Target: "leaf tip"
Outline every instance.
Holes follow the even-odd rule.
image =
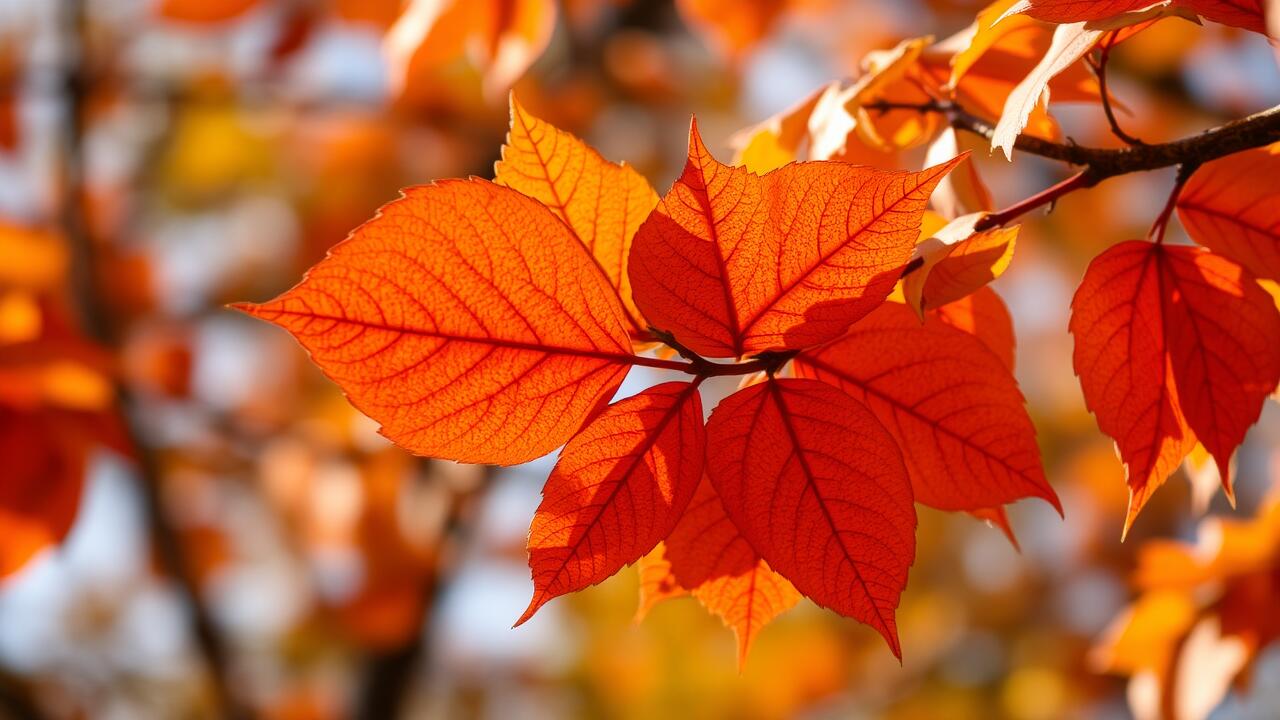
[[[523,613],[512,626],[513,629],[518,628],[534,616],[539,609],[549,600],[544,592],[536,591],[531,599],[529,604]]]

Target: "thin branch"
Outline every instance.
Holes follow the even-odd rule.
[[[1227,155],[1280,141],[1280,105],[1233,121],[1191,136],[1164,143],[1138,145],[1125,148],[1098,148],[1050,141],[1023,134],[1016,139],[1015,148],[1027,153],[1085,168],[1090,177],[1096,182],[1115,176],[1164,168],[1189,163],[1204,163]],[[995,134],[993,124],[970,113],[952,101],[931,101],[922,103],[870,103],[864,106],[867,110],[913,110],[924,113],[938,113],[947,116],[952,127],[989,139]]]
[[[88,91],[87,24],[85,0],[66,0],[62,3],[65,108],[61,174],[61,220],[71,257],[70,279],[84,332],[98,343],[118,350],[120,343],[116,327],[109,315],[97,272],[96,251],[86,223],[84,181],[84,142]],[[154,456],[142,441],[136,419],[136,404],[128,387],[118,380],[115,384],[117,404],[122,410],[129,442],[134,451],[141,494],[150,537],[162,568],[174,581],[178,591],[190,610],[190,630],[206,663],[220,714],[230,718],[249,717],[248,713],[237,703],[229,688],[227,677],[227,652],[214,623],[200,599],[198,586],[181,548],[180,537],[167,518],[160,493],[160,473]]]
[[[1098,80],[1100,97],[1103,110],[1113,135],[1126,144],[1131,146],[1146,145],[1142,140],[1125,132],[1120,126],[1113,108],[1107,84],[1107,70],[1110,53],[1114,45],[1117,31],[1111,31],[1101,43],[1100,57],[1096,61],[1090,58],[1089,63]]]
[[[1181,191],[1186,182],[1199,166],[1195,163],[1188,163],[1180,166],[1173,186],[1164,207],[1154,222],[1148,236],[1156,243],[1162,243],[1164,238],[1168,222],[1172,215]]]
[[[1082,171],[1003,210],[989,214],[979,220],[974,226],[973,231],[978,232],[1001,226],[1032,210],[1045,206],[1051,206],[1060,198],[1076,190],[1093,186],[1099,181],[1089,176],[1088,171]]]

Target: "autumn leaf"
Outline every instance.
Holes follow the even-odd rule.
[[[659,385],[611,405],[568,443],[543,490],[543,500],[535,514],[529,536],[530,565],[535,586],[533,599],[515,625],[525,623],[547,600],[598,583],[647,554],[670,533],[692,497],[702,476],[705,439],[702,408],[696,383],[674,382]]]
[[[707,424],[707,472],[729,518],[760,556],[800,591],[820,605],[870,625],[884,636],[895,656],[901,656],[894,614],[915,553],[915,516],[910,485],[900,452],[890,435],[866,408],[833,386],[809,379],[772,379],[737,391],[718,405]]]
[[[980,11],[970,27],[926,49],[920,60],[927,74],[967,110],[981,117],[995,120],[1000,119],[1009,96],[1047,54],[1053,41],[1054,27],[1022,15],[1007,15],[1013,0],[998,0]],[[1046,83],[1055,101],[1096,102],[1101,99],[1097,80],[1084,62],[1069,62]],[[1057,124],[1048,111],[1046,102],[1032,107],[1023,132],[1054,141],[1061,134]]]
[[[677,586],[688,589],[708,610],[721,618],[737,637],[739,668],[744,663],[754,636],[776,616],[794,606],[801,597],[789,581],[771,569],[728,517],[719,496],[710,481],[703,480],[680,521],[665,542],[665,556],[669,564],[672,579]]]
[[[1127,472],[1131,496],[1125,534],[1153,491],[1174,471],[1199,437],[1217,462],[1227,495],[1232,495],[1228,462],[1249,426],[1258,419],[1262,403],[1280,381],[1280,349],[1269,339],[1280,336],[1280,316],[1271,300],[1245,271],[1224,258],[1194,248],[1130,241],[1114,246],[1093,260],[1073,300],[1070,328],[1075,340],[1074,364],[1089,409],[1097,416],[1100,428],[1115,440]]]
[[[634,235],[658,201],[656,194],[645,178],[628,165],[610,163],[579,139],[529,114],[516,100],[513,93],[511,97],[511,126],[501,160],[495,166],[495,182],[513,188],[545,205],[564,221],[587,248],[621,298],[629,316],[632,335],[637,338],[646,338],[648,325],[635,305],[627,272],[627,263]]]
[[[1280,142],[1268,146],[1230,155],[1206,164],[1192,174],[1178,196],[1177,205],[1179,217],[1188,233],[1195,241],[1240,264],[1260,278],[1280,280]]]
[[[259,5],[259,0],[162,0],[157,10],[162,18],[189,23],[216,23],[225,22],[240,17]]]
[[[0,492],[0,581],[19,570],[42,549],[60,543],[70,530],[78,512],[88,459],[97,447],[107,448],[126,455],[133,452],[114,407],[115,391],[111,376],[113,366],[109,354],[76,334],[52,302],[35,303],[36,333],[15,342],[0,341],[0,456],[4,462]]]
[[[998,294],[989,287],[982,287],[970,295],[932,310],[931,314],[941,322],[963,331],[976,337],[1001,360],[1004,365],[1012,372],[1015,366],[1016,347],[1012,319],[1006,306]]]
[[[706,357],[738,357],[768,350],[800,348],[829,341],[884,300],[894,285],[915,244],[924,207],[932,188],[960,159],[919,172],[893,172],[832,162],[794,163],[762,176],[717,162],[702,143],[695,123],[691,129],[688,161],[680,178],[641,227],[633,243],[629,271],[638,307],[656,328],[671,333],[686,347]],[[669,280],[672,276],[683,279],[677,286]]]
[[[940,182],[931,197],[931,203],[945,218],[956,218],[970,213],[994,211],[994,205],[990,192],[978,172],[975,158],[971,156]],[[928,146],[924,165],[936,165],[961,154],[957,130],[948,126]]]
[[[538,57],[549,43],[556,24],[556,4],[551,0],[411,0],[389,31],[382,42],[395,95],[404,95],[423,76],[438,72],[447,65],[466,59],[483,73],[483,83],[486,96],[496,98],[507,91]]]
[[[792,0],[677,0],[676,7],[684,19],[693,27],[708,38],[719,51],[731,60],[738,61],[751,49],[771,32],[775,23]]]
[[[1021,552],[1021,548],[1008,516],[1005,506],[995,506],[993,507],[969,511],[970,515],[1001,531],[1016,551]]]
[[[1021,0],[1009,10],[1010,14],[1023,13],[1041,20],[1058,23],[1110,20],[1122,14],[1140,11],[1153,6],[1168,4],[1176,9],[1189,12],[1215,22],[1266,34],[1262,0],[1174,0],[1165,4],[1148,0]]]
[[[1280,595],[1280,506],[1274,488],[1253,519],[1243,520],[1211,517],[1200,521],[1195,544],[1166,540],[1147,541],[1139,550],[1137,568],[1132,579],[1142,594],[1114,620],[1090,653],[1090,661],[1099,671],[1132,676],[1130,696],[1136,699],[1134,711],[1148,717],[1207,717],[1230,689],[1247,687],[1252,666],[1265,646],[1280,638],[1280,624],[1273,610]],[[1133,692],[1140,681],[1146,692]]]
[[[928,316],[923,324],[907,307],[889,302],[855,325],[845,337],[820,348],[803,352],[795,361],[796,374],[830,383],[867,406],[901,448],[917,501],[939,509],[973,511],[1002,505],[1027,497],[1041,497],[1061,512],[1059,500],[1045,479],[1034,429],[1024,407],[1024,400],[1008,368],[976,338]]]
[[[1000,227],[974,232],[974,226],[984,218],[985,213],[973,213],[956,219],[920,243],[915,252],[921,263],[918,269],[903,278],[903,291],[907,304],[918,313],[958,300],[985,286],[1003,273],[1011,262],[1019,226]]]
[[[291,331],[325,373],[342,387],[353,404],[381,424],[383,435],[419,454],[468,462],[515,464],[542,456],[567,441],[600,403],[611,396],[626,373],[631,357],[623,309],[607,279],[572,232],[548,208],[513,190],[477,179],[442,182],[410,189],[338,245],[296,287],[268,303],[236,307]]]
[[[660,542],[652,551],[636,562],[639,573],[639,603],[633,621],[638,623],[644,620],[656,605],[665,600],[689,595],[689,590],[681,586],[672,573],[670,561],[667,557],[665,542]]]

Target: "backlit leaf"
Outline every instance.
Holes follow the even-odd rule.
[[[711,481],[703,480],[682,518],[665,543],[672,574],[679,586],[690,588],[693,595],[709,610],[721,618],[737,637],[739,668],[745,660],[752,641],[758,632],[775,617],[795,605],[801,597],[790,582],[772,570],[747,541],[726,514],[724,507]]]
[[[915,553],[915,516],[910,485],[902,457],[892,437],[866,408],[835,387],[811,379],[773,379],[738,391],[720,403],[708,421],[708,474],[730,520],[767,563],[818,604],[868,624],[882,634],[897,657],[901,655],[894,615]]]
[[[705,440],[702,409],[696,383],[672,382],[654,387],[611,405],[568,443],[543,490],[543,500],[535,514],[529,536],[530,565],[535,588],[531,603],[516,624],[524,623],[548,600],[602,581],[648,553],[670,533],[691,499],[702,475]]]
[[[1011,372],[1015,366],[1016,347],[1012,319],[1003,301],[997,293],[989,287],[982,287],[970,295],[937,308],[929,312],[940,321],[975,336],[997,355]]]
[[[1236,261],[1258,277],[1280,281],[1280,142],[1269,146],[1233,154],[1206,164],[1193,173],[1180,193],[1177,203],[1179,217],[1193,239],[1217,253]]]
[[[633,336],[647,333],[647,324],[635,306],[626,267],[633,237],[659,199],[647,180],[627,164],[610,163],[579,139],[529,114],[511,95],[511,128],[500,160],[495,166],[495,181],[536,199],[561,218],[588,249],[622,299],[631,320]]]
[[[868,407],[901,447],[917,501],[940,509],[973,511],[998,506],[1027,497],[1040,497],[1062,512],[1056,495],[1045,479],[1034,429],[1024,407],[1024,400],[1008,368],[976,338],[928,316],[923,324],[903,304],[887,303],[854,326],[844,338],[803,354],[795,360],[796,373],[835,385]]]
[[[984,213],[975,213],[956,219],[917,246],[916,254],[923,262],[919,268],[904,278],[903,289],[907,304],[919,313],[958,300],[983,287],[1002,274],[1011,262],[1019,226],[993,228],[975,233],[972,228],[982,217]]]
[[[1231,496],[1228,461],[1249,427],[1257,419],[1263,401],[1280,380],[1280,313],[1254,280],[1231,262],[1202,250],[1131,241],[1110,248],[1091,263],[1073,301],[1070,328],[1075,340],[1074,364],[1087,404],[1104,432],[1114,438],[1127,471],[1131,497],[1125,532],[1154,490],[1173,472],[1199,436],[1219,465],[1224,487]]]
[[[1107,20],[1124,13],[1139,11],[1152,6],[1166,5],[1198,15],[1212,21],[1261,33],[1267,33],[1264,21],[1263,0],[1175,0],[1163,3],[1158,0],[1021,0],[1009,12],[1026,14],[1041,20],[1058,23]]]
[[[794,163],[762,176],[717,162],[704,147],[695,125],[691,128],[689,156],[684,172],[638,232],[631,252],[630,273],[638,307],[656,328],[670,332],[687,347],[707,357],[736,357],[773,349],[800,348],[832,340],[887,297],[915,245],[925,203],[934,186],[960,159],[916,173],[883,171],[835,162]]]
[[[270,302],[238,308],[290,330],[326,374],[341,386],[353,404],[381,424],[383,434],[414,453],[468,462],[515,464],[544,455],[568,440],[597,406],[614,392],[626,373],[631,351],[622,307],[604,275],[569,229],[545,207],[513,190],[477,179],[448,181],[410,189],[338,245],[296,287]]]

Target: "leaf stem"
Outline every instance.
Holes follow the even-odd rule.
[[[978,232],[1001,226],[1034,209],[1047,205],[1051,206],[1060,198],[1078,189],[1090,187],[1099,182],[1087,170],[1083,170],[1062,181],[1004,209],[987,215],[974,224],[973,232]]]
[[[1149,238],[1158,244],[1163,243],[1166,228],[1176,206],[1177,200],[1184,185],[1199,166],[1199,163],[1186,163],[1179,166],[1174,185],[1162,210],[1155,220],[1148,234]]]
[[[1103,110],[1113,135],[1126,144],[1132,146],[1146,145],[1142,140],[1125,132],[1120,126],[1113,108],[1107,84],[1107,68],[1111,50],[1114,46],[1117,31],[1111,31],[1100,44],[1101,49],[1099,57],[1095,62],[1092,58],[1088,61],[1098,80],[1100,97]]]
[[[738,376],[761,372],[775,372],[798,354],[798,350],[774,351],[766,351],[755,356],[746,362],[736,363],[719,363],[708,360],[686,349],[675,348],[683,354],[687,352],[688,361],[666,360],[635,355],[630,357],[631,364],[659,369],[673,370],[696,376],[698,383],[709,377]]]

